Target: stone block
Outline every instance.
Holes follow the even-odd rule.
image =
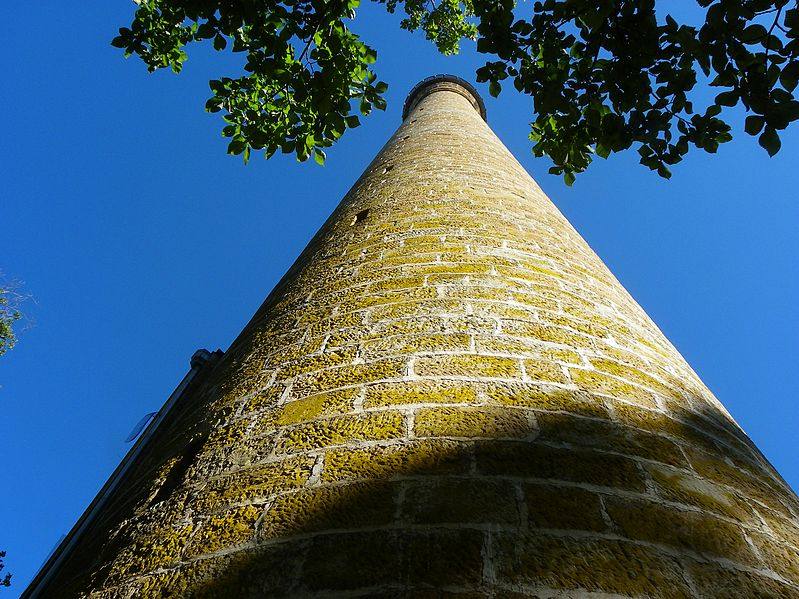
[[[493,438],[523,438],[534,434],[536,429],[527,412],[510,408],[490,407],[443,407],[441,408],[426,408],[418,410],[415,415],[414,433],[416,437]]]

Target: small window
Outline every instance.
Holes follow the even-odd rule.
[[[383,168],[382,174],[385,174],[391,171],[394,167],[393,165],[389,165]]]
[[[409,136],[405,136],[404,138],[403,136],[403,141],[406,140],[407,140],[411,137]]]
[[[357,213],[354,218],[351,224],[353,225],[361,223],[365,220],[368,214],[369,210],[365,209]]]

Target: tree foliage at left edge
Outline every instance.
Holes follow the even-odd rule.
[[[0,587],[9,587],[11,584],[11,580],[12,576],[10,573],[2,574],[2,570],[3,570],[5,566],[3,560],[6,555],[6,551],[0,551]]]
[[[598,157],[636,147],[642,164],[665,177],[693,146],[712,153],[732,138],[730,125],[724,120],[728,108],[740,105],[748,112],[744,129],[772,156],[780,149],[779,132],[799,118],[799,101],[793,96],[799,79],[799,0],[696,0],[705,17],[701,26],[689,25],[655,9],[668,3],[654,0],[544,0],[515,6],[513,0],[379,0],[391,14],[401,8],[405,15],[399,26],[410,31],[421,29],[443,54],[455,54],[464,39],[477,39],[477,49],[491,58],[477,72],[477,80],[489,83],[489,92],[496,97],[507,82],[534,100],[530,136],[535,156],[547,155],[555,163],[549,172],[562,175],[568,185]],[[225,111],[223,135],[230,139],[227,152],[249,158],[253,150],[263,150],[267,158],[278,150],[323,163],[325,150],[373,109],[384,109],[386,86],[372,70],[378,54],[346,26],[355,18],[360,0],[140,0],[131,27],[122,29],[112,44],[142,58],[150,71],[167,67],[179,73],[187,57],[185,46],[206,40],[217,50],[246,53],[245,74],[210,81],[212,95],[205,106],[210,112]],[[718,89],[709,105],[695,106],[694,90],[698,85]]]
[[[18,300],[15,293],[10,288],[0,286],[0,356],[6,353],[7,350],[13,348],[16,342],[16,335],[14,329],[14,324],[21,318],[21,314],[17,307]]]

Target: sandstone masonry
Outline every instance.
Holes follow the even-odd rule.
[[[446,77],[419,85],[407,102],[405,120],[200,387],[165,421],[115,494],[43,591],[47,597],[665,597],[799,597],[799,500],[677,352],[481,118],[482,103],[469,85]]]

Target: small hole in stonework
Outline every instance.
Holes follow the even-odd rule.
[[[368,214],[369,210],[368,209],[360,211],[356,214],[351,224],[354,225],[363,222],[366,218]]]
[[[408,140],[410,137],[411,136],[406,136],[402,139],[404,140]]]
[[[382,174],[385,174],[391,171],[394,167],[393,165],[389,165],[383,168]]]

